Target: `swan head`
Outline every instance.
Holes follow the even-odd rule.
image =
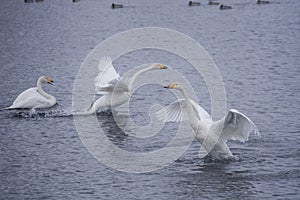
[[[42,83],[47,83],[53,85],[54,81],[50,78],[45,76],[41,76],[39,79],[39,81],[44,82]]]
[[[178,83],[173,83],[171,84],[167,85],[169,86],[164,86],[164,88],[171,89],[180,89],[178,90],[182,89],[182,86]]]
[[[153,64],[149,67],[151,67],[151,69],[167,69],[167,66],[165,66],[161,64],[155,63],[157,64]]]

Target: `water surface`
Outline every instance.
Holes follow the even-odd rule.
[[[243,112],[253,120],[261,132],[261,138],[252,138],[245,144],[229,142],[232,151],[239,159],[235,161],[225,162],[209,162],[198,158],[199,144],[195,141],[184,155],[167,167],[150,173],[134,174],[117,171],[100,163],[89,153],[80,140],[75,127],[73,117],[52,116],[29,118],[18,115],[16,111],[1,111],[0,116],[0,197],[7,199],[160,199],[299,199],[299,154],[300,127],[299,122],[299,64],[299,1],[295,0],[280,1],[274,0],[268,5],[258,6],[251,0],[228,0],[225,4],[232,5],[233,9],[221,11],[215,6],[208,6],[204,0],[200,7],[188,7],[187,2],[166,0],[143,1],[119,1],[125,5],[123,9],[114,10],[110,9],[111,2],[94,0],[85,0],[75,3],[71,1],[46,0],[42,3],[25,4],[20,0],[6,0],[1,2],[0,13],[0,64],[1,68],[0,79],[0,107],[9,106],[20,92],[35,85],[37,77],[43,74],[50,76],[55,82],[55,86],[45,86],[45,90],[54,95],[60,105],[56,109],[71,110],[73,84],[78,70],[85,57],[99,43],[114,34],[134,28],[154,26],[169,28],[183,33],[191,37],[204,46],[216,63],[223,77],[226,91],[228,108],[235,108]],[[194,76],[195,72],[184,60],[168,53],[155,50],[142,50],[127,54],[119,58],[114,64],[118,71],[122,74],[136,66],[146,63],[159,62],[170,66],[184,74],[194,87],[200,104],[210,112],[210,97],[202,79]],[[114,144],[131,151],[149,151],[163,146],[174,136],[173,125],[168,126],[154,138],[146,140],[139,140],[120,131],[110,114],[103,114],[97,117],[103,127],[107,130],[106,134]],[[130,102],[131,108],[131,115],[138,124],[145,125],[149,120],[147,113],[153,102],[159,102],[166,105],[176,99],[155,86],[151,89],[143,88],[138,89]],[[159,90],[160,96],[152,95]]]

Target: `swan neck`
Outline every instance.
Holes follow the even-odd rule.
[[[182,88],[180,88],[180,90],[187,104],[187,106],[192,108],[191,102],[189,97],[185,90]]]
[[[145,68],[141,70],[140,70],[133,75],[130,80],[128,86],[129,92],[131,92],[133,88],[134,83],[138,77],[142,75],[144,73],[153,69],[151,65],[150,67]]]
[[[38,79],[37,84],[37,89],[39,93],[47,99],[50,99],[51,97],[51,95],[47,94],[42,88],[42,79],[40,79],[42,78]]]
[[[187,109],[189,114],[189,119],[190,123],[192,126],[193,127],[198,124],[198,120],[196,116],[197,114],[193,108],[191,101],[188,95],[184,89],[182,88],[180,88],[180,90],[186,102]]]

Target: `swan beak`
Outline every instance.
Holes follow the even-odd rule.
[[[53,85],[54,81],[52,79],[48,78],[47,79],[47,83]]]
[[[159,66],[160,69],[167,69],[167,66],[165,66],[161,64]]]
[[[176,84],[174,83],[167,86],[163,86],[165,87],[163,88],[172,89],[174,88]]]

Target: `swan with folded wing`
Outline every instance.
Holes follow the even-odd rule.
[[[26,90],[21,93],[15,100],[12,105],[6,108],[7,109],[32,109],[32,110],[40,108],[48,108],[54,106],[56,103],[56,98],[53,96],[45,92],[42,88],[42,84],[44,83],[53,84],[53,80],[45,76],[41,76],[37,81],[37,87],[33,87]]]

